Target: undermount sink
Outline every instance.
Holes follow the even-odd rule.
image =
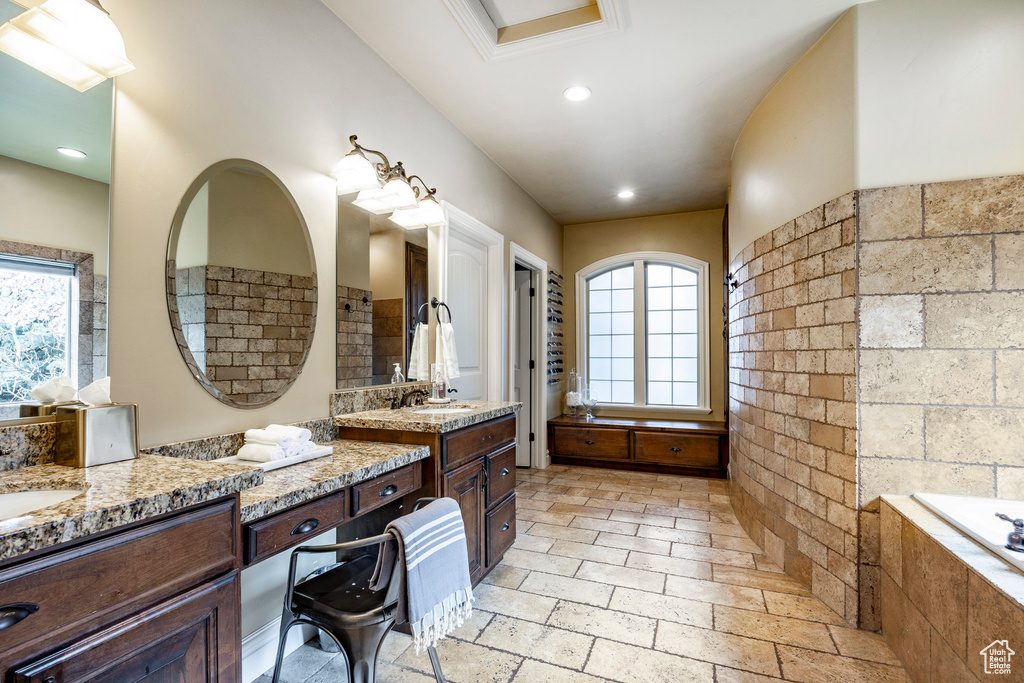
[[[411,411],[415,414],[436,415],[454,413],[472,412],[474,408],[431,408],[418,410]]]
[[[5,520],[23,516],[27,514],[71,499],[82,494],[83,490],[52,489],[54,490],[32,490],[0,494],[0,520]]]

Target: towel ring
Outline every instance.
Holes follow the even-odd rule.
[[[436,310],[438,323],[442,322],[440,316],[440,308],[442,307],[448,312],[448,322],[452,323],[452,316],[451,311],[447,304],[441,301],[434,296],[429,303],[424,303],[419,307],[413,320],[413,327],[409,331],[410,335],[414,335],[416,326],[419,322],[426,323],[430,322],[426,316],[421,319],[422,313],[428,305]]]

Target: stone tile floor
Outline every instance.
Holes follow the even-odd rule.
[[[453,683],[595,683],[608,680],[623,683],[762,683],[776,680],[847,683],[906,682],[910,680],[881,636],[854,629],[766,558],[736,522],[725,481],[553,465],[545,470],[518,470],[517,541],[498,566],[477,588],[474,617],[438,648],[445,676]],[[386,641],[377,678],[382,683],[430,683],[433,679],[427,654],[416,655],[407,636],[393,633]],[[282,680],[291,683],[344,682],[344,663],[308,644],[286,658]],[[269,672],[258,683],[269,683]]]

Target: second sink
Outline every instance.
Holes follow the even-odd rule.
[[[0,493],[0,521],[15,518],[68,500],[82,494],[84,490],[71,490],[58,489],[54,490],[32,490],[9,493]]]

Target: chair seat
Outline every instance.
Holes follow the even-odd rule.
[[[368,586],[376,565],[376,556],[364,555],[300,583],[295,586],[293,599],[298,610],[314,621],[322,622],[327,621],[343,628],[354,628],[386,621],[391,617],[384,615],[383,607],[387,590],[372,591]]]

